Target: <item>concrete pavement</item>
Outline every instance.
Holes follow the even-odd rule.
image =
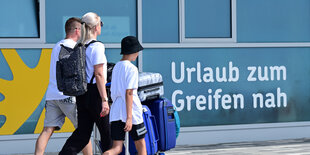
[[[284,140],[272,141],[250,142],[236,143],[218,144],[214,145],[194,146],[178,146],[174,149],[166,152],[166,155],[223,155],[310,155],[310,139],[295,139],[293,140]]]
[[[305,138],[303,139],[284,140],[270,141],[248,142],[237,143],[233,143],[217,144],[212,145],[190,146],[179,146],[169,151],[165,152],[166,155],[310,155],[310,138]],[[44,155],[56,155],[59,153],[47,153]],[[13,154],[16,155],[32,155],[30,154]]]

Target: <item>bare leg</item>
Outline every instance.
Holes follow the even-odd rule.
[[[141,139],[136,141],[134,141],[136,148],[138,152],[138,155],[147,155],[146,145],[145,142],[144,138]]]
[[[117,155],[121,153],[123,148],[123,141],[115,141],[114,139],[113,144],[113,145],[111,149],[103,153],[103,155]]]
[[[48,142],[53,133],[55,129],[54,127],[44,127],[36,142],[35,151],[35,155],[43,155]]]
[[[89,142],[85,147],[84,147],[82,151],[84,155],[93,155],[92,148],[92,144],[90,139]]]

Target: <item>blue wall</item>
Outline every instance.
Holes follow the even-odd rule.
[[[162,74],[164,79],[165,93],[166,98],[173,100],[173,93],[177,90],[181,90],[183,94],[179,94],[174,98],[176,106],[180,107],[179,99],[185,100],[186,106],[179,112],[182,122],[182,126],[224,125],[233,124],[266,123],[301,121],[310,121],[310,115],[308,112],[310,109],[310,97],[308,92],[310,91],[310,64],[307,59],[310,57],[310,48],[209,48],[205,49],[150,49],[144,50],[144,60],[143,58],[144,71],[154,72],[158,72]],[[207,108],[203,110],[197,110],[195,101],[191,101],[191,110],[187,111],[187,105],[186,96],[195,96],[195,100],[200,95],[207,97],[211,94],[213,98],[216,89],[222,89],[221,96],[228,93],[231,97],[234,94],[241,94],[244,98],[244,108],[242,109],[239,104],[237,109],[232,108],[224,110],[221,106],[221,98],[219,101],[220,105],[218,110],[214,109],[215,99],[212,98],[213,110],[208,110],[208,100],[206,101],[206,105],[201,105]],[[281,98],[281,107],[267,108],[253,107],[253,99],[252,94],[261,93],[264,97],[264,102],[272,97],[265,96],[268,92],[274,95],[274,103],[277,104],[277,94],[277,88],[280,88],[280,92],[286,94],[287,98],[287,106],[283,107],[283,98]],[[223,76],[223,67],[225,67],[227,79],[229,79],[229,62],[231,62],[233,67],[237,67],[239,71],[239,79],[234,82],[218,82],[216,79],[216,67],[220,69],[220,77]],[[268,66],[267,72],[263,72],[262,76],[268,74],[268,80],[262,81],[258,80],[254,81],[248,81],[252,69],[248,69],[249,66],[257,68],[252,78],[258,78],[258,67],[263,67]],[[172,63],[175,62],[175,77],[180,80],[181,74],[181,62],[184,62],[185,69],[184,73],[185,77],[181,83],[177,83],[172,80]],[[274,80],[270,79],[272,78],[270,67],[283,65],[286,69],[286,74],[281,71],[278,75],[281,75],[278,81],[276,71],[274,74]],[[211,73],[202,69],[209,67],[213,70],[214,82],[204,82],[203,78],[204,74]],[[185,68],[195,68],[196,71],[191,74],[191,82],[188,82],[188,76]],[[201,82],[197,81],[197,62],[200,62],[201,70],[200,76],[202,80]],[[232,77],[236,77],[236,72],[232,72]],[[212,88],[212,93],[207,92]],[[227,105],[233,105],[233,101]],[[284,73],[286,78],[284,79]]]
[[[165,97],[174,101],[179,110],[182,126],[197,126],[241,124],[310,121],[310,113],[308,115],[310,98],[309,94],[310,88],[310,65],[308,61],[310,57],[310,48],[219,48],[168,48],[170,49],[160,48],[146,49],[143,53],[143,71],[158,72],[162,74],[164,79],[165,93]],[[295,1],[291,0],[237,0],[237,42],[244,43],[279,42],[309,42],[310,38],[310,1],[306,0]],[[165,8],[156,16],[154,12],[150,11],[145,11],[144,24],[148,27],[143,29],[143,41],[150,42],[175,43],[178,37],[176,26],[179,21],[175,19],[166,21],[169,17],[176,16],[176,8],[169,7],[170,11],[166,18],[160,19],[162,12],[167,13]],[[216,5],[227,5],[227,1],[190,1],[185,0],[185,22],[191,26],[186,26],[186,37],[195,37],[194,31],[206,29],[214,27],[221,29],[228,29],[221,25],[223,18],[214,18],[208,17],[209,20],[205,20],[205,11],[210,9],[200,11],[196,8],[207,8]],[[234,67],[239,68],[239,79],[234,82],[220,82],[216,81],[215,76],[217,66],[221,71],[225,66],[227,78],[229,78],[229,65],[230,61]],[[244,98],[244,108],[239,107],[233,108],[233,101],[229,102],[228,95],[232,98],[233,94],[241,94]],[[206,67],[213,70],[215,82],[204,82],[202,77],[206,74],[210,76],[210,72],[202,70]],[[215,99],[213,95],[218,88],[222,90],[218,109],[214,109]],[[182,61],[185,65],[184,75],[185,79],[181,82],[173,80],[173,76],[180,80],[181,74],[181,65]],[[254,107],[254,102],[261,102],[255,98],[257,94],[263,96],[263,107],[258,106]],[[258,78],[258,73],[259,67],[263,71],[261,75],[269,79],[261,82]],[[188,104],[186,97],[196,99],[200,94],[199,101],[191,100],[190,110],[186,109]],[[286,73],[282,70],[278,73],[274,72],[274,78],[272,74],[274,67],[281,67],[285,69]],[[208,95],[211,95],[213,108],[209,111],[208,107]],[[188,78],[186,69],[191,70],[197,70],[191,73],[191,82],[187,82]],[[197,78],[198,62],[200,63],[201,71],[201,78]],[[225,94],[226,109],[221,107],[222,99]],[[161,27],[160,21],[165,21],[167,24],[167,29]],[[210,33],[202,31],[204,36],[195,35],[198,37],[207,37]],[[221,36],[223,31],[213,33],[215,37]],[[172,71],[172,64],[174,63],[176,67],[176,75]],[[214,12],[221,14],[226,14],[215,8]],[[173,3],[176,5],[177,1],[169,1],[168,7]],[[252,78],[250,76],[252,69],[256,69]],[[151,3],[147,1],[144,6],[150,7]],[[202,103],[198,105],[201,110],[196,109],[196,103]],[[280,74],[280,80],[276,79],[277,74]],[[186,102],[183,108],[180,102]],[[194,8],[194,12],[186,12]],[[278,107],[277,102],[281,103],[281,107]],[[153,18],[145,19],[145,18],[154,16],[155,20]],[[196,20],[200,21],[195,26]],[[220,72],[220,78],[224,73]],[[251,81],[254,77],[257,81]],[[169,28],[173,25],[175,29]],[[214,20],[214,23],[207,23]],[[194,6],[201,2],[199,6]],[[205,103],[203,96],[206,97]],[[215,23],[219,25],[212,25]],[[285,107],[282,105],[286,103]]]

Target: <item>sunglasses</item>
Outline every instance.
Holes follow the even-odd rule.
[[[104,22],[100,21],[100,26],[103,27],[103,23]]]

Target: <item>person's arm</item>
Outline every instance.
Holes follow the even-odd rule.
[[[102,117],[103,117],[109,114],[109,106],[107,101],[105,100],[107,97],[106,89],[105,84],[106,83],[105,78],[103,72],[103,64],[97,64],[99,65],[94,65],[94,72],[96,80],[97,87],[101,97],[102,101],[102,109],[100,115]]]
[[[127,89],[126,92],[126,107],[127,117],[126,124],[124,130],[124,131],[128,132],[131,131],[132,127],[132,112],[133,96],[133,89]]]

